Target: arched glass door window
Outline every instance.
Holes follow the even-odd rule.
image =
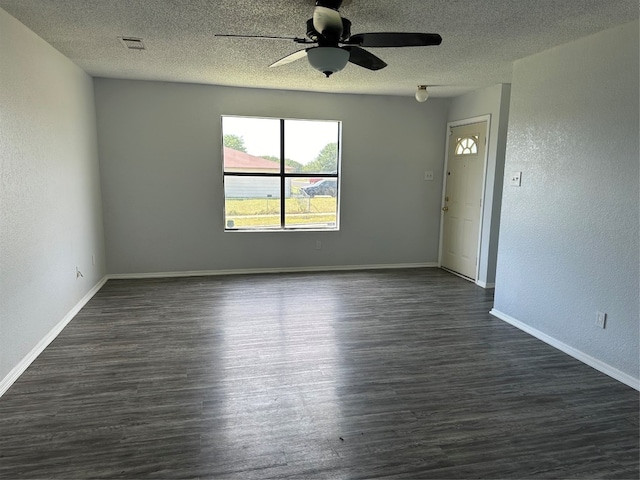
[[[476,135],[467,137],[457,138],[457,144],[456,142],[455,153],[457,155],[474,155],[478,153],[478,144],[477,146],[478,136]]]

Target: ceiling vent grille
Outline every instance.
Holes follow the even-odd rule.
[[[121,37],[120,40],[121,42],[126,48],[134,50],[145,50],[145,46],[142,40],[143,39],[131,37]]]

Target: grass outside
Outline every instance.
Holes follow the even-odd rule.
[[[264,199],[227,199],[225,203],[226,215],[226,222],[232,219],[235,228],[280,226],[280,199],[274,198],[266,198]],[[288,226],[315,224],[336,223],[337,199],[332,197],[293,197],[285,199],[285,211]]]

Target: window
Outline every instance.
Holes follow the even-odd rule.
[[[478,153],[478,149],[477,145],[478,137],[476,134],[475,136],[471,136],[462,138],[457,138],[456,148],[455,153],[457,155],[474,155]]]
[[[336,121],[299,120],[227,116],[222,116],[223,151],[223,170],[225,205],[224,217],[226,231],[305,230],[337,230],[339,225],[338,209],[340,188],[339,171],[341,123]]]

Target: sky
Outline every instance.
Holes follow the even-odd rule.
[[[306,164],[316,159],[321,150],[329,143],[338,142],[339,122],[335,121],[300,120],[285,120],[285,157],[296,161],[302,164]],[[231,134],[243,137],[248,153],[255,156],[271,155],[279,158],[280,152],[279,142],[280,138],[279,130],[280,120],[269,118],[255,118],[223,116],[223,135]]]

